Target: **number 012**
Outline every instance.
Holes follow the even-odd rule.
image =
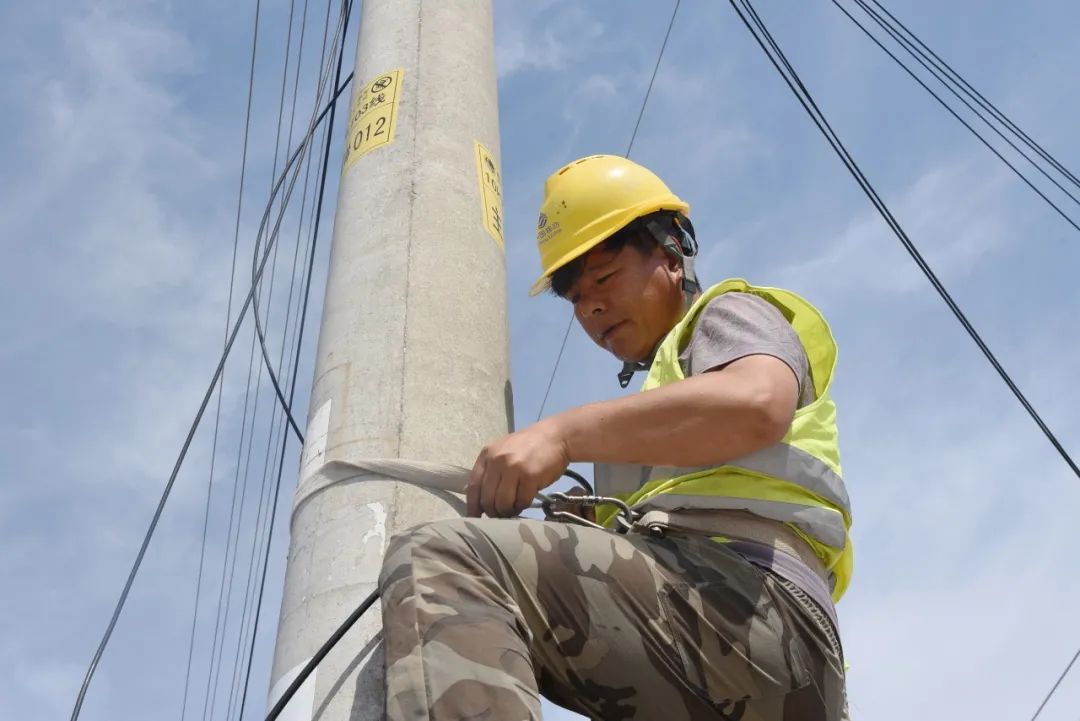
[[[378,117],[374,123],[375,129],[372,133],[372,123],[368,123],[364,128],[358,130],[353,141],[353,149],[356,150],[365,142],[376,136],[385,135],[385,127],[387,120],[385,117]]]

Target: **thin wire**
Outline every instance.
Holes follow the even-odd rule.
[[[1067,675],[1074,664],[1080,656],[1080,649],[1078,649],[1068,664],[1035,712],[1030,721],[1035,721]]]
[[[249,564],[248,581],[245,585],[245,598],[240,625],[241,631],[237,640],[238,644],[234,659],[239,658],[239,651],[242,646],[243,632],[247,612],[246,603],[250,593],[251,567],[256,549],[255,542],[253,537],[252,560]],[[241,517],[243,511],[254,439],[254,427],[255,415],[253,411],[252,424],[252,430],[249,439],[247,456],[244,462],[244,479],[241,497]],[[221,670],[221,654],[224,649],[224,635],[217,653],[217,673],[213,677],[213,691],[207,690],[208,696],[212,701],[211,710],[211,717],[216,706],[217,691]],[[330,78],[330,66],[328,64],[321,69],[317,91],[317,98],[321,96],[327,82]],[[292,187],[282,202],[274,232],[275,237],[284,219]],[[263,489],[260,493],[260,501],[256,521],[255,531],[258,531],[264,501],[268,494],[265,481],[266,477],[265,471]],[[226,586],[232,588],[237,556],[235,551],[228,572],[229,581],[227,585],[223,579],[222,586],[223,590]],[[256,386],[256,409],[259,401],[259,387],[261,383],[262,373],[264,369],[272,371],[272,366],[260,365]],[[228,628],[228,618],[231,612],[232,597],[231,590],[226,602],[223,627]],[[333,48],[340,41],[343,25],[339,24],[335,32]],[[252,299],[253,317],[258,301],[258,293]],[[335,101],[345,87],[338,87],[334,97]],[[238,525],[235,543],[238,547],[240,530]],[[252,344],[252,354],[249,358],[249,363],[253,356],[255,338],[253,335]],[[326,108],[320,116],[320,121],[332,107]],[[305,154],[307,144],[310,140],[310,133],[305,139]],[[270,285],[271,294],[273,287],[273,276]],[[299,172],[297,168],[297,176],[294,176],[293,185]],[[241,461],[238,457],[238,468]],[[285,403],[286,408],[291,404]],[[236,669],[234,665],[234,679]]]
[[[195,595],[195,603],[189,645],[182,702],[181,721],[185,720],[195,642],[202,580],[204,566],[213,481],[218,445],[224,378],[218,388],[209,477],[207,491]],[[260,12],[260,0],[256,0],[256,5],[251,57],[249,72],[249,84],[246,105],[242,149],[241,167],[234,234],[234,239],[224,334],[226,342],[231,319],[231,309],[234,291],[244,184],[246,173],[246,163],[250,126],[258,32],[258,23]]]
[[[1032,149],[1080,189],[1080,180],[1038,143],[1028,135],[939,56],[893,14],[876,0],[870,0],[917,44],[921,49],[920,54],[925,58],[932,58],[931,62],[951,75],[951,79],[970,97],[1021,138]]]
[[[629,158],[658,72],[682,0],[676,0],[662,44],[658,54],[646,92],[640,107],[638,116],[629,142],[624,157]],[[574,315],[572,311],[551,373],[543,399],[536,417],[537,422],[542,417],[555,377],[563,356],[569,335],[573,325]]]
[[[882,43],[858,20],[836,0],[831,0],[850,20],[957,120],[974,135],[1002,162],[1012,170],[1022,181],[1075,229],[1080,232],[1080,226],[1044,193],[1022,172],[1008,160],[981,134],[966,121],[904,63]],[[916,61],[936,78],[959,100],[1014,150],[1075,203],[1080,204],[1080,200],[1004,134],[937,74],[925,61],[915,56]],[[859,0],[854,0],[858,5],[868,12],[885,31],[906,49],[903,39],[881,21]]]
[[[674,22],[682,0],[677,0],[670,19],[647,89],[627,149],[625,153],[625,157],[629,157],[633,147],[645,110],[648,101],[673,27]]]
[[[210,652],[210,661],[207,671],[206,688],[204,694],[203,721],[212,716],[211,691],[212,686],[215,694],[220,673],[220,661],[225,642],[230,604],[226,603],[223,619],[222,604],[228,587],[231,600],[231,581],[227,585],[226,580],[230,574],[230,569],[235,567],[236,544],[233,539],[233,530],[235,524],[237,538],[239,534],[239,526],[243,516],[243,504],[246,497],[246,480],[238,499],[238,491],[240,487],[240,470],[244,446],[247,436],[247,423],[251,394],[251,382],[254,369],[253,362],[253,338],[252,346],[249,350],[249,362],[247,371],[241,416],[240,438],[234,472],[228,524],[225,536],[225,551],[223,555],[218,599],[215,608],[215,623]]]
[[[329,122],[326,127],[326,138],[322,163],[309,262],[295,355],[289,399],[290,406],[295,393],[308,306],[314,267],[315,252],[322,211],[329,165],[329,159],[336,108],[336,104],[331,106]],[[272,512],[264,562],[264,570],[268,562],[271,541],[281,485],[286,445],[283,441],[278,469],[278,477],[276,482]],[[251,649],[249,653],[253,655],[265,586],[266,577],[264,572],[259,591],[253,632],[251,636]],[[242,694],[239,720],[242,721],[250,679],[251,665],[249,664]],[[335,75],[335,85],[340,77],[344,54],[344,41],[339,49]],[[353,1],[344,2],[343,25],[347,28]],[[363,605],[354,614],[355,618],[346,621],[341,636],[367,608]],[[326,653],[337,641],[338,635],[326,644]],[[369,597],[368,607],[377,595],[377,591]],[[318,664],[314,656],[312,662]]]
[[[217,644],[219,632],[223,632],[221,628],[222,619],[221,612],[221,601],[224,600],[225,588],[232,583],[226,584],[229,566],[229,551],[233,547],[232,536],[232,531],[237,505],[237,490],[240,485],[239,479],[240,457],[237,459],[237,477],[234,481],[229,519],[229,526],[226,532],[227,540],[226,554],[221,563],[221,579],[218,589],[217,612],[217,620],[214,627],[214,636],[211,646],[211,668],[207,669],[206,688],[203,700],[203,717],[205,721],[210,704],[212,684],[216,695],[216,678],[213,670],[217,668],[220,675],[220,651]],[[247,414],[247,408],[253,368],[251,361],[253,356],[249,353],[248,362],[247,388],[244,397],[244,407],[240,415],[244,420],[241,426],[240,437],[244,438]],[[338,98],[346,89],[352,79],[352,72],[344,83],[340,84],[330,102],[320,115],[317,123],[321,123],[330,109]],[[220,643],[225,644],[225,639],[222,635]],[[243,497],[246,498],[246,484]],[[226,623],[228,616],[228,607],[226,613]],[[236,560],[233,555],[233,565]]]
[[[102,639],[90,663],[74,705],[71,721],[77,721],[90,683],[114,629],[141,564],[194,436],[221,376],[228,356],[241,328],[243,321],[257,288],[253,285],[249,290],[199,408],[191,425],[145,535]],[[302,158],[318,126],[330,111],[331,107],[325,107],[320,114],[312,119],[304,139],[288,162],[271,194],[271,202],[286,182],[290,170],[297,160]],[[268,202],[258,229],[259,237],[266,229],[271,213],[271,206]],[[280,217],[268,240],[268,248],[274,244],[280,224]],[[298,168],[286,192],[286,198],[290,195],[299,175]],[[264,254],[259,271],[260,277],[270,256],[268,251]],[[334,96],[335,101],[340,92],[342,88]]]
[[[253,631],[248,624],[254,602],[255,584],[260,583],[256,578],[265,578],[269,565],[256,563],[256,558],[262,555],[263,544],[268,544],[266,534],[268,526],[272,526],[274,516],[272,508],[268,505],[271,492],[269,479],[273,472],[271,464],[271,451],[279,437],[285,432],[286,418],[282,416],[281,423],[277,422],[278,411],[283,410],[284,406],[274,406],[272,414],[271,425],[272,431],[264,459],[263,488],[260,498],[258,531],[256,535],[258,545],[253,541],[243,604],[244,612],[241,623],[242,633],[239,637],[233,664],[233,677],[230,687],[227,718],[234,718],[234,702],[239,703],[240,685],[245,675],[243,669],[249,668],[253,662],[253,648],[241,664],[240,654],[248,634]],[[296,286],[296,278],[308,192],[311,186],[310,172],[312,153],[308,153],[305,161],[304,180],[290,279],[288,297],[285,304],[286,320],[282,334],[282,342],[276,367],[279,374],[285,366],[285,350],[293,346],[285,340],[292,327],[292,338],[296,336],[296,327],[292,322],[300,313],[299,302],[294,313],[292,309]],[[299,80],[302,67],[309,2],[304,0],[297,61],[295,68],[287,146],[292,147],[294,122],[299,92]],[[324,31],[324,45],[319,57],[321,62],[325,51],[325,41],[329,28],[329,6]],[[263,506],[272,509],[264,515]],[[320,99],[316,97],[313,101],[316,108]],[[253,622],[257,627],[257,610]],[[287,444],[287,435],[283,440]]]
[[[750,0],[740,0],[780,60],[775,59],[734,0],[728,0],[809,115],[863,190],[941,297],[999,375],[1076,476],[1080,479],[1080,469],[1005,370],[951,296],[885,204],[834,131],[795,71],[755,11]],[[790,79],[781,67],[781,62],[790,74]]]
[[[221,665],[227,637],[232,606],[235,573],[243,524],[250,471],[251,452],[254,445],[263,365],[259,364],[249,426],[248,419],[249,399],[251,395],[251,378],[254,368],[256,339],[253,332],[249,352],[249,365],[236,465],[236,475],[234,481],[234,499],[236,485],[240,486],[239,505],[233,507],[239,509],[235,516],[235,535],[231,533],[234,527],[232,513],[226,537],[226,552],[223,560],[222,575],[217,614],[219,623],[215,625],[215,639],[220,625],[221,642],[211,660],[208,685],[212,682],[212,689],[204,703],[204,721],[207,717],[206,707],[209,703],[209,718],[213,718],[222,669]],[[260,283],[253,299],[253,304],[264,288]],[[225,600],[224,615],[221,611],[221,598]],[[282,204],[279,211],[284,214],[287,208]],[[276,243],[272,259],[276,261]],[[270,272],[274,273],[274,264],[272,260]],[[273,287],[272,281],[269,287],[272,297]],[[241,467],[243,479],[240,483]]]
[[[279,408],[276,404],[271,410],[263,464],[262,478],[247,565],[247,570],[237,636],[227,699],[224,707],[226,720],[232,718],[241,666],[241,653],[248,629],[252,588],[256,575],[257,557],[265,527],[266,518],[265,507],[269,498],[270,454],[278,436],[277,417]],[[274,165],[275,173],[280,143],[284,103],[291,58],[292,39],[295,15],[295,0],[291,0],[282,75]],[[306,14],[301,29],[295,73],[297,78],[291,100],[289,127],[286,138],[286,149],[292,146],[292,136],[295,119],[297,95],[295,91],[298,81],[306,22]],[[290,321],[289,313],[295,280],[296,262],[299,250],[299,237],[298,233],[290,277],[289,299],[285,305],[286,312],[283,335],[287,335]],[[267,301],[268,313],[271,306],[276,276],[276,264],[281,246],[280,242],[275,248],[271,268],[271,281]],[[282,365],[286,346],[283,341],[278,366]],[[265,363],[265,370],[272,374],[274,366]],[[257,251],[252,258],[253,267],[258,263]],[[257,302],[253,307],[253,315],[258,312]],[[259,380],[264,368],[260,368]],[[249,455],[254,445],[249,446]],[[253,417],[252,434],[255,427]],[[257,384],[256,395],[260,391]],[[306,188],[301,197],[306,195]]]
[[[255,331],[262,356],[264,367],[268,375],[280,405],[284,410],[289,423],[301,444],[303,443],[303,435],[285,399],[278,379],[274,371],[269,352],[266,345],[266,333],[262,327],[259,311],[258,296],[253,307],[253,316],[255,324]],[[290,17],[288,31],[288,38],[285,53],[285,62],[282,78],[274,161],[276,174],[276,166],[281,134],[281,123],[288,69],[293,17],[295,0],[290,0]],[[258,244],[253,252],[253,274],[255,263],[258,257]],[[271,282],[272,288],[274,278],[272,263]],[[292,128],[290,124],[289,136],[291,141]]]
[[[206,696],[204,702],[203,719],[214,716],[219,685],[222,672],[222,662],[233,604],[234,583],[250,476],[251,456],[255,441],[262,376],[264,368],[260,363],[254,390],[255,401],[251,406],[250,429],[248,425],[249,400],[251,396],[251,380],[255,356],[256,336],[253,332],[249,354],[249,362],[240,433],[241,442],[238,448],[233,498],[226,538],[226,547],[223,563],[210,665],[208,672]],[[275,144],[270,186],[274,185],[280,153],[282,123],[296,1],[291,0],[275,134]],[[270,268],[270,279],[266,303],[272,302],[279,245],[274,246]],[[242,635],[246,618],[246,607],[242,606],[235,658],[238,659]],[[257,534],[266,488],[260,492],[253,532]],[[259,239],[257,236],[253,251],[252,283],[255,284],[254,271],[259,259]],[[253,309],[257,309],[263,287],[260,283],[253,299]],[[237,513],[236,486],[240,484],[239,512]],[[283,215],[286,211],[286,206],[283,202],[279,208]],[[255,536],[252,540],[252,557],[255,550]],[[249,562],[248,581],[249,587],[251,571]],[[239,481],[242,466],[244,480]],[[220,633],[221,645],[216,644]],[[235,660],[232,678],[235,678]],[[221,606],[225,599],[224,614]]]

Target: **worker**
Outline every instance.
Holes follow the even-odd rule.
[[[624,363],[618,378],[624,387],[638,371],[645,374],[642,392],[574,408],[487,444],[476,459],[467,492],[468,517],[425,524],[396,535],[389,544],[381,578],[388,720],[540,719],[540,696],[591,719],[829,721],[846,718],[845,672],[834,604],[847,589],[852,569],[849,501],[840,475],[835,408],[830,396],[837,348],[825,319],[811,304],[792,292],[731,279],[702,291],[693,268],[698,245],[687,205],[648,169],[620,157],[597,155],[570,162],[547,180],[536,230],[543,272],[531,294],[548,289],[572,304],[577,321],[592,340]],[[515,517],[574,462],[595,462],[596,493],[625,501],[631,514],[604,505],[596,516],[606,528]]]

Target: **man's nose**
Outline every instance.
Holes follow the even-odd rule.
[[[587,295],[583,295],[579,300],[577,306],[577,310],[579,317],[584,318],[602,314],[606,311],[607,303],[600,294],[594,293]]]

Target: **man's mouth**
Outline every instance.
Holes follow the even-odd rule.
[[[602,333],[601,340],[604,341],[609,337],[611,333],[621,326],[625,321],[620,321],[610,326]]]

